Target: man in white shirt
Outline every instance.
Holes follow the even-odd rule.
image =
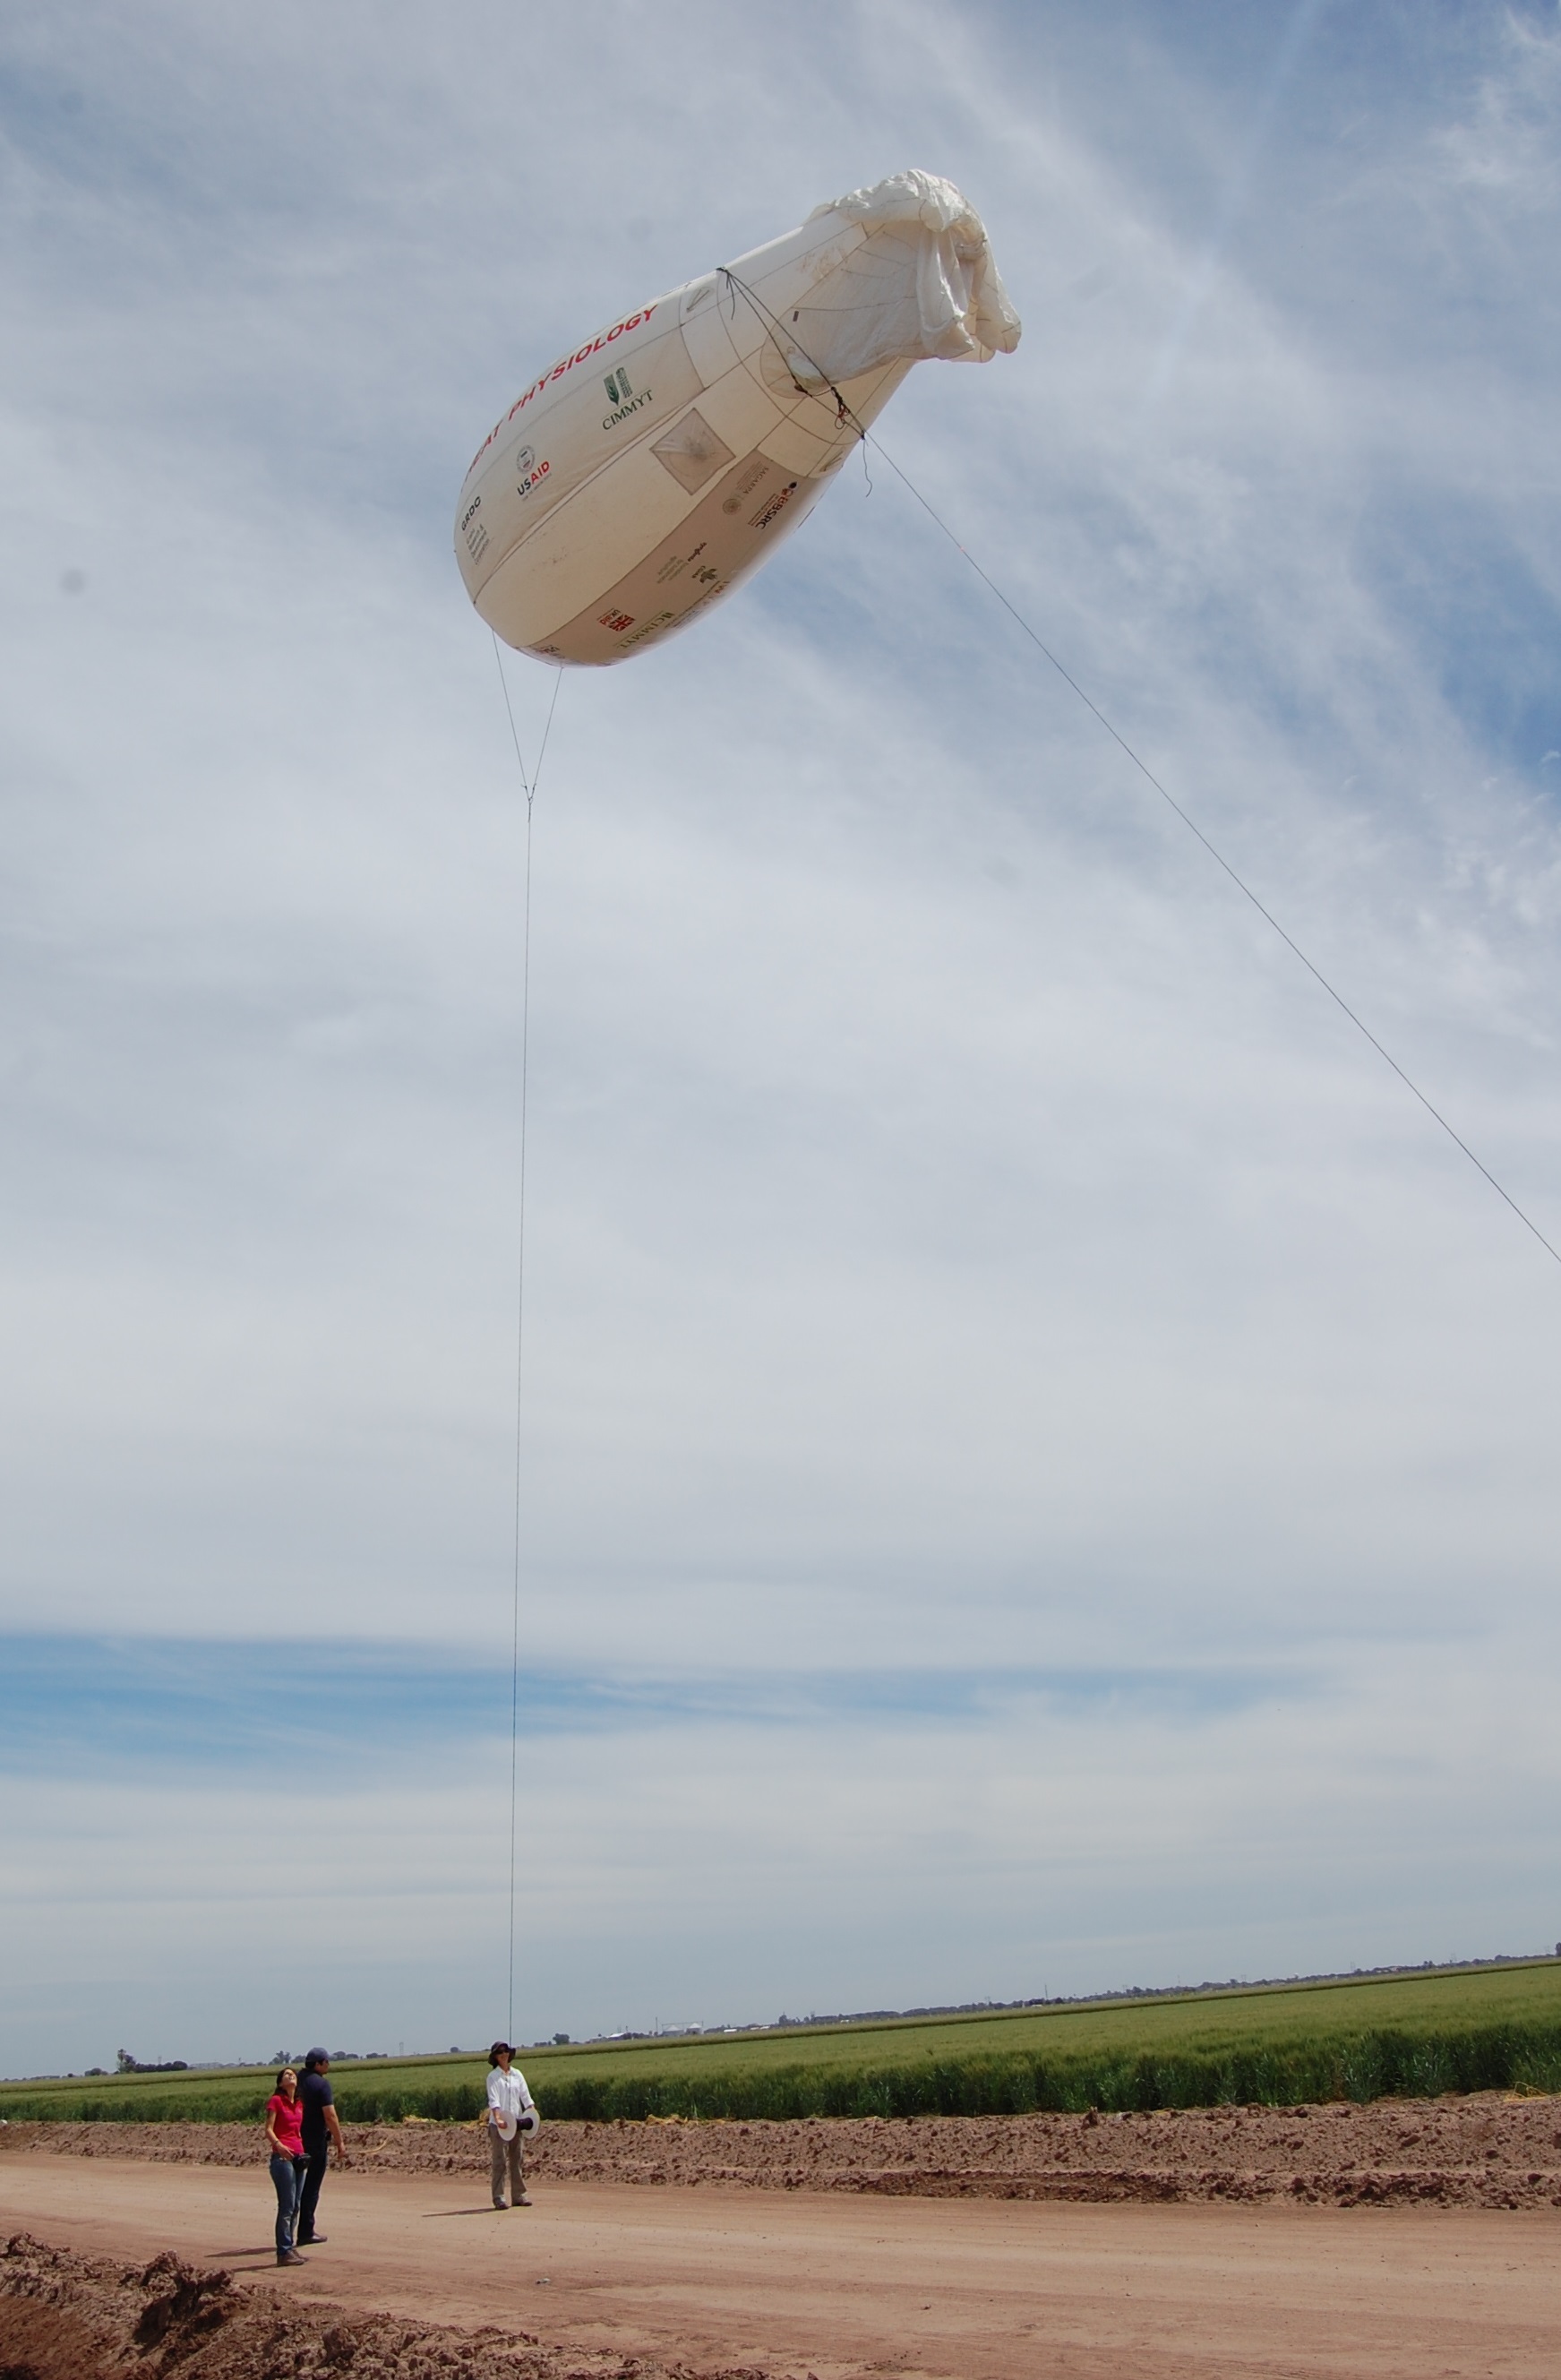
[[[505,2209],[504,2187],[507,2168],[512,2206],[531,2204],[525,2184],[522,2152],[525,2134],[536,2129],[535,2106],[523,2074],[512,2066],[513,2047],[501,2040],[490,2048],[487,2091],[492,2197],[495,2209]]]

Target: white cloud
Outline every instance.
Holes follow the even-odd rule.
[[[1275,1694],[1210,1717],[1139,1696],[1085,1706],[1042,1695],[993,1706],[979,1721],[882,1720],[855,1727],[705,1725],[538,1738],[523,1745],[517,2025],[526,2038],[676,2022],[736,2022],[910,2002],[1301,1972],[1373,1955],[1408,1961],[1541,1948],[1551,1926],[1533,1887],[1551,1857],[1543,1820],[1557,1780],[1547,1682],[1516,1664],[1497,1684],[1434,1646],[1319,1646],[1329,1674],[1301,1695]],[[479,2041],[501,2021],[506,1985],[507,1745],[470,1741],[369,1755],[355,1780],[294,1755],[265,1782],[212,1777],[198,1796],[159,1781],[18,1787],[0,1874],[29,1955],[5,1985],[0,2019],[25,2065],[106,2063],[121,2045],[142,2056],[260,2056],[307,2035],[357,2049]]]
[[[1159,404],[1142,403],[1274,61],[1231,62],[1187,19],[809,9],[785,70],[744,21],[701,6],[528,23],[486,6],[213,18],[170,0],[128,20],[35,18],[9,52],[0,630],[16,660],[1,892],[7,1142],[3,1608],[10,1626],[507,1642],[521,808],[491,657],[447,559],[454,484],[494,406],[578,325],[781,227],[827,193],[910,161],[954,174],[983,207],[1028,331],[1011,364],[918,375],[881,425],[887,447],[1402,1062],[1554,1237],[1556,827],[1538,755],[1555,743],[1553,446],[1553,37],[1489,15],[1453,65],[1347,67],[1322,27],[1286,86]],[[666,653],[564,686],[538,812],[526,1442],[526,1641],[538,1658],[667,1669],[1127,1659],[1200,1647],[1306,1665],[1340,1629],[1421,1645],[1488,1682],[1550,1596],[1552,1269],[986,597],[883,467],[850,475],[765,580]],[[938,1736],[888,1767],[870,1849],[884,1961],[834,1952],[861,1874],[830,1868],[780,1998],[968,1997],[1031,1958],[998,1874],[962,1937],[994,1973],[931,1979],[909,1925],[930,1795],[980,1833],[988,1786]],[[1204,1838],[1199,1793],[1256,1791],[1269,1738],[1234,1725],[1172,1803],[1185,1924],[1227,1970],[1249,1938]],[[1130,1806],[1050,1799],[1021,1736],[1003,1754],[1016,1807],[1088,1838],[1117,1905],[1148,1904]],[[561,2001],[620,1889],[608,1827],[573,1836],[553,1915]],[[1410,1676],[1386,1657],[1324,1745],[1347,1781],[1404,1723]],[[801,1800],[773,1858],[805,1868],[865,1782],[799,1742],[830,1791]],[[1421,1773],[1373,1786],[1384,1873],[1422,1829]],[[1499,1749],[1449,1730],[1428,1762],[1449,1807]],[[1516,1925],[1470,1846],[1446,1897]],[[521,731],[535,750],[550,682],[514,663]],[[68,1828],[44,1854],[67,1879],[91,1854]],[[1092,1779],[1103,1756],[1084,1720],[1067,1755]],[[1125,1940],[1080,1906],[1071,1939]],[[370,1803],[332,1816],[364,1847]]]

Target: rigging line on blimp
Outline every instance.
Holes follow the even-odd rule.
[[[766,328],[772,343],[777,346],[798,395],[813,404],[825,404],[817,390],[798,377],[788,360],[791,353],[798,354],[807,362],[835,402],[835,422],[847,424],[855,431],[863,461],[866,495],[872,494],[872,483],[866,459],[868,445],[877,443],[834,382],[793,334],[731,268],[723,265],[717,270],[731,290],[741,293]]]
[[[834,400],[835,419],[855,430],[865,455],[869,445],[879,455],[1002,607],[1207,853],[1402,1083],[1551,1257],[1561,1264],[1559,1251],[1370,1028],[1365,1022],[1160,780],[1047,645],[881,442],[857,418],[841,392],[792,332],[736,273],[723,265],[718,272],[732,292],[743,295],[786,359],[788,348],[807,362]],[[823,406],[826,399],[793,372],[792,378],[799,395]]]
[[[824,403],[817,391],[799,378],[789,363],[788,347],[808,363],[835,401],[837,421],[847,422],[856,431],[859,441],[865,443],[868,432],[823,367],[817,363],[806,347],[787,332],[786,328],[746,283],[729,267],[723,265],[717,270],[731,290],[741,293],[763,323],[780,351],[798,395],[815,403]]]
[[[1552,1257],[1561,1264],[1561,1253],[1386,1047],[1360,1015],[1077,681],[875,434],[864,431],[864,440],[877,451],[1002,607],[1212,858],[1439,1126]]]
[[[563,673],[557,671],[535,771],[527,775],[497,636],[493,637],[494,651],[526,804],[523,913],[520,1115],[515,1356],[515,1418],[512,1620],[512,1689],[510,1767],[507,2037],[514,2032],[518,1773],[518,1699],[521,1566],[525,1268],[529,1012],[529,953],[531,906],[533,809]]]

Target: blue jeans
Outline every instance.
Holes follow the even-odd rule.
[[[277,2195],[278,2206],[275,2228],[275,2243],[278,2253],[289,2252],[294,2247],[295,2219],[307,2169],[307,2159],[272,2154],[270,2159],[270,2171]]]
[[[308,2149],[306,2158],[297,2167],[296,2231],[299,2244],[308,2245],[314,2235],[318,2199],[329,2162],[330,2147],[328,2139],[318,2146]]]

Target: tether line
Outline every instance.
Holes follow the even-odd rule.
[[[1360,1015],[1173,795],[1059,660],[876,436],[864,430],[863,434],[998,601],[1211,857],[1437,1124],[1552,1257],[1561,1265],[1561,1253],[1383,1044]]]
[[[858,418],[822,369],[749,286],[728,268],[720,267],[720,276],[747,300],[787,364],[788,347],[809,362],[835,401],[836,419],[853,427],[865,451],[870,443],[1006,612],[1211,857],[1427,1112],[1548,1254],[1561,1265],[1561,1254],[1413,1079],[1122,735],[879,441]],[[800,395],[820,404],[825,401],[793,372],[793,382]]]
[[[520,1117],[516,1293],[514,1465],[512,1618],[512,1680],[508,1908],[508,1980],[506,2039],[514,2039],[515,1998],[518,1776],[518,1698],[521,1586],[526,1210],[528,1096],[529,980],[534,803],[563,672],[558,668],[535,771],[527,777],[498,639],[494,634],[493,647],[526,804],[522,962]]]

